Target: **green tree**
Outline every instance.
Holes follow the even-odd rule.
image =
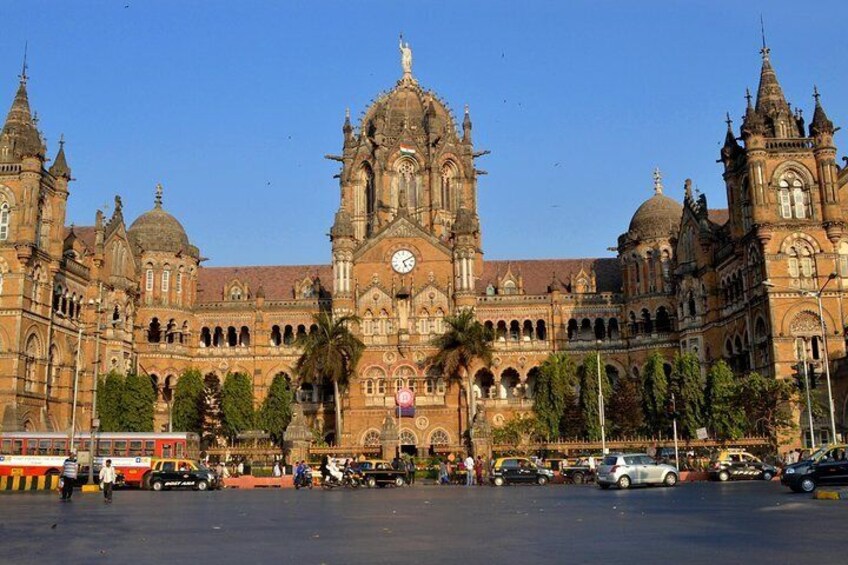
[[[649,355],[642,374],[642,398],[644,414],[650,434],[659,435],[666,433],[670,425],[666,410],[668,395],[668,379],[665,372],[664,359],[658,351],[654,351]]]
[[[260,427],[269,433],[273,442],[279,446],[283,444],[283,435],[292,418],[292,411],[293,393],[285,374],[278,373],[273,379],[267,395],[263,402],[259,415]]]
[[[574,391],[576,380],[576,364],[566,352],[551,353],[539,367],[534,394],[534,412],[541,428],[548,441],[552,441],[560,437],[569,404],[573,406],[575,398]]]
[[[216,445],[221,434],[221,387],[220,380],[216,374],[212,373],[208,373],[203,380],[204,387],[203,396],[203,405],[202,416],[203,420],[202,431],[202,442],[204,446]]]
[[[780,435],[796,427],[792,413],[792,402],[795,397],[794,386],[785,380],[762,376],[755,372],[738,380],[736,392],[736,404],[746,418],[746,435],[764,435],[770,437],[776,447]]]
[[[438,350],[426,361],[450,379],[459,381],[464,387],[466,392],[467,426],[469,430],[474,419],[475,408],[473,400],[471,367],[475,362],[480,362],[487,367],[491,366],[493,351],[493,332],[476,319],[473,309],[465,309],[455,316],[449,316],[445,318],[447,329],[443,334],[435,337],[432,344]]]
[[[313,317],[317,329],[300,338],[298,344],[303,350],[294,367],[298,376],[306,382],[323,383],[328,381],[332,383],[334,391],[336,442],[340,442],[343,431],[341,407],[341,392],[355,374],[356,369],[365,347],[349,328],[350,324],[359,321],[356,316],[341,316],[335,319],[331,312],[322,312]]]
[[[704,424],[704,381],[699,360],[697,356],[691,353],[684,353],[675,356],[671,378],[669,383],[670,392],[674,394],[674,403],[678,416],[678,425],[684,437],[693,438],[697,437],[697,430]]]
[[[97,410],[100,421],[100,431],[107,432],[111,432],[122,431],[122,408],[124,385],[124,377],[116,371],[112,370],[100,382],[98,388],[98,397]]]
[[[517,448],[523,445],[544,440],[547,432],[544,425],[536,417],[526,417],[514,416],[500,427],[494,429],[492,433],[492,440],[494,444],[509,446]]]
[[[724,360],[719,360],[710,369],[707,375],[707,382],[705,394],[705,409],[708,425],[712,430],[715,438],[721,440],[736,439],[742,437],[744,430],[744,415],[735,401],[736,395],[736,378],[729,366]]]
[[[633,437],[644,427],[644,420],[640,387],[638,380],[625,374],[620,378],[613,388],[607,412],[612,431],[618,438]]]
[[[154,407],[156,396],[149,375],[130,374],[125,377],[123,392],[121,398],[121,419],[122,431],[133,432],[152,432],[154,425]]]
[[[250,377],[243,373],[228,373],[221,390],[221,404],[222,426],[224,434],[228,437],[231,442],[235,439],[238,433],[253,429],[255,422],[255,413],[253,405],[253,389]]]
[[[605,367],[601,363],[598,373],[598,354],[590,354],[585,357],[579,371],[580,383],[580,389],[578,402],[582,419],[584,435],[589,441],[598,441],[601,437],[601,429],[599,417],[599,388],[598,379],[600,378],[605,406],[609,397],[610,389]]]
[[[191,368],[184,371],[177,382],[172,403],[172,428],[177,431],[193,432],[201,435],[203,428],[204,394],[204,385],[202,376],[199,370]]]

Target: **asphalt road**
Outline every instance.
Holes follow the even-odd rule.
[[[321,491],[270,490],[199,492],[116,491],[114,504],[105,506],[99,494],[75,494],[73,503],[60,503],[55,494],[0,494],[0,563],[161,563],[245,565],[251,563],[465,563],[604,563],[676,562],[681,563],[844,563],[848,503],[812,500],[810,496],[791,494],[777,483],[750,482],[685,484],[677,487],[602,491],[592,486],[424,487]]]

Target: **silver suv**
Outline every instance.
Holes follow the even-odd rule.
[[[675,486],[678,481],[678,471],[674,466],[658,463],[645,453],[628,453],[626,454],[611,454],[605,457],[598,468],[597,477],[597,483],[601,489],[607,489],[612,485],[616,485],[622,489],[626,489],[633,485],[654,485]]]

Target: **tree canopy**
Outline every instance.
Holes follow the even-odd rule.
[[[580,381],[580,389],[578,400],[583,422],[585,437],[591,441],[601,440],[601,427],[599,415],[599,378],[601,383],[601,388],[605,405],[609,399],[610,387],[604,364],[600,364],[600,373],[598,372],[599,354],[590,354],[585,357],[579,371]]]
[[[177,431],[193,432],[202,435],[204,414],[204,400],[205,400],[203,379],[199,370],[190,367],[183,372],[176,384],[172,406],[172,429]]]
[[[293,394],[289,381],[282,372],[274,376],[266,397],[263,402],[259,414],[259,422],[262,429],[269,433],[273,442],[279,446],[283,444],[284,433],[292,418],[292,410]]]
[[[577,383],[577,368],[575,363],[567,353],[563,352],[551,353],[543,362],[538,371],[534,394],[534,411],[540,427],[543,431],[548,441],[556,440],[563,434],[564,422],[568,413],[573,411],[575,403],[575,387]]]
[[[708,370],[705,394],[705,411],[707,416],[706,421],[715,438],[721,440],[737,439],[744,434],[745,416],[741,410],[736,398],[737,394],[736,378],[728,364],[723,360],[719,360]]]
[[[252,382],[249,376],[243,373],[228,373],[221,390],[221,411],[223,432],[232,442],[240,432],[254,429],[255,424],[255,413],[253,405],[253,389]]]
[[[150,377],[146,375],[131,374],[125,378],[121,399],[122,417],[121,415],[122,431],[133,432],[152,432],[154,424],[154,407],[156,396]]]

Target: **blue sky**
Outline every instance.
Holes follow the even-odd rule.
[[[7,0],[0,9],[3,31],[0,35],[0,111],[13,99],[25,41],[29,42],[29,95],[53,155],[61,132],[76,182],[72,183],[67,223],[91,224],[97,207],[110,207],[114,194],[121,193],[128,222],[152,206],[155,183],[164,183],[166,209],[178,217],[211,265],[329,263],[327,232],[338,204],[337,164],[322,155],[341,151],[344,108],[359,116],[378,92],[392,87],[401,74],[396,39],[401,31],[414,49],[414,74],[424,86],[438,92],[458,114],[470,104],[476,147],[493,151],[477,163],[490,174],[478,179],[485,256],[492,259],[607,256],[638,205],[652,193],[652,169],[661,167],[667,194],[681,200],[684,179],[690,176],[714,208],[726,206],[720,165],[716,164],[728,110],[739,126],[746,86],[756,90],[760,65],[760,13],[764,14],[772,60],[789,101],[812,115],[812,87],[817,83],[827,112],[838,126],[848,121],[848,80],[844,71],[846,5],[839,2],[817,2],[814,9],[796,2],[332,2],[188,1],[52,2]]]

